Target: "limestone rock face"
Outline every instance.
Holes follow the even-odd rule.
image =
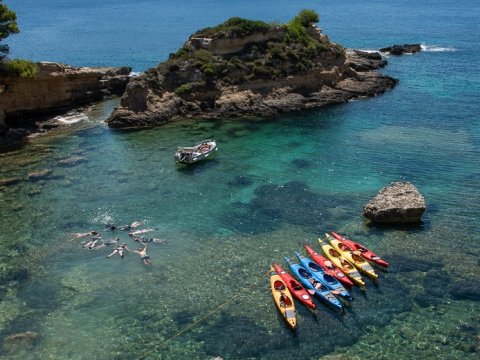
[[[39,62],[37,66],[37,75],[32,78],[26,78],[0,73],[0,143],[3,138],[27,135],[30,129],[35,128],[35,123],[39,118],[48,114],[65,111],[103,99],[107,95],[121,95],[127,85],[131,68],[127,67],[74,67],[63,64],[47,62]]]
[[[416,188],[414,185],[408,182],[394,182],[380,191],[369,203],[364,206],[363,211],[363,215],[374,222],[381,223],[411,223],[420,221],[422,214],[426,211],[425,199]]]
[[[202,38],[191,36],[188,41],[192,45],[197,49],[202,48],[212,52],[214,55],[223,55],[235,53],[242,51],[247,44],[266,42],[270,40],[278,40],[282,39],[285,33],[284,29],[280,27],[268,32],[254,32],[254,33],[244,37],[236,37],[210,38]]]
[[[253,79],[236,85],[228,86],[219,83],[212,85],[196,85],[195,71],[179,68],[175,75],[159,76],[155,88],[150,87],[152,82],[147,74],[131,80],[122,98],[120,106],[115,110],[107,122],[110,127],[120,128],[150,126],[160,125],[179,117],[193,117],[202,118],[250,116],[259,117],[268,117],[287,112],[344,103],[352,99],[376,96],[394,87],[398,81],[374,70],[385,65],[387,61],[378,53],[374,55],[367,53],[349,51],[335,56],[326,53],[323,61],[326,66],[275,79]],[[179,85],[173,83],[183,77],[189,78],[192,88],[191,93],[179,95],[172,90]]]

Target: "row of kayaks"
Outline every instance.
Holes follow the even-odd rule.
[[[296,329],[296,313],[293,297],[313,312],[316,308],[316,304],[313,299],[315,297],[334,310],[343,311],[344,306],[352,303],[353,297],[350,292],[353,286],[365,288],[365,281],[363,275],[375,282],[379,278],[372,265],[386,269],[390,264],[365,247],[332,231],[331,235],[325,234],[328,241],[319,240],[324,256],[314,250],[308,245],[303,245],[309,257],[303,255],[295,251],[297,262],[287,257],[284,258],[293,276],[275,262],[270,270],[270,285],[276,306],[290,328]]]

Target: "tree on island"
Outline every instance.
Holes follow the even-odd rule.
[[[10,75],[17,76],[24,78],[33,78],[37,72],[37,65],[33,62],[28,60],[18,59],[8,60],[6,58],[9,52],[9,46],[5,44],[0,44],[0,73],[6,73]],[[2,4],[3,0],[0,0],[0,42],[12,34],[19,33],[19,29],[16,20],[17,20],[16,13],[10,10],[6,5]]]
[[[16,22],[16,13],[10,10],[6,5],[2,4],[3,0],[0,0],[0,41],[1,41],[10,35],[19,32],[19,29]],[[8,45],[0,44],[0,60],[2,60],[8,55],[9,49]]]
[[[319,22],[320,20],[319,14],[313,10],[307,9],[305,9],[300,11],[300,13],[296,16],[295,16],[293,21],[298,21],[302,26],[306,28],[314,24]]]

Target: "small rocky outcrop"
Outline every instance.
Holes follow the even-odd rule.
[[[394,182],[380,191],[370,202],[363,207],[363,215],[367,218],[378,223],[409,223],[420,222],[422,214],[426,211],[425,199],[416,188],[414,185],[408,182]]]
[[[163,63],[130,81],[118,107],[107,121],[109,126],[117,128],[152,126],[159,125],[179,117],[270,117],[281,113],[343,103],[356,98],[376,96],[395,86],[397,80],[374,71],[387,63],[379,53],[374,54],[363,52],[347,51],[341,46],[332,42],[316,25],[291,22],[285,25],[271,24],[237,18],[233,18],[213,28],[206,28],[192,35],[180,50]]]
[[[358,72],[362,72],[375,70],[383,67],[387,65],[387,60],[378,52],[370,52],[358,50],[347,50],[347,57],[348,65],[353,69]]]
[[[379,51],[383,53],[388,53],[392,55],[413,54],[421,51],[421,45],[419,44],[405,44],[403,45],[394,45],[380,49]]]
[[[40,62],[37,66],[37,74],[32,78],[25,78],[0,71],[0,143],[21,138],[39,128],[37,121],[48,115],[61,113],[100,100],[109,95],[121,95],[124,91],[128,82],[131,68],[127,67],[74,67],[58,63]]]

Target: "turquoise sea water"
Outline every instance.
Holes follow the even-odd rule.
[[[160,128],[128,132],[111,130],[103,122],[119,100],[110,100],[95,107],[85,119],[64,129],[31,139],[23,148],[0,154],[0,179],[16,179],[12,185],[0,187],[0,248],[2,283],[0,287],[0,356],[9,359],[208,359],[219,356],[225,359],[319,358],[325,356],[353,359],[477,359],[480,349],[479,280],[480,227],[479,222],[480,68],[477,55],[479,40],[479,6],[476,1],[400,1],[390,4],[385,2],[229,1],[104,1],[4,1],[17,13],[22,32],[8,39],[12,56],[85,65],[130,65],[138,72],[152,66],[180,47],[191,32],[235,16],[285,22],[303,8],[312,8],[321,14],[320,25],[332,40],[353,48],[375,49],[394,43],[423,43],[425,51],[417,55],[390,58],[385,73],[401,80],[396,88],[384,95],[339,106],[262,121],[228,120],[175,122]],[[299,328],[295,336],[286,329],[274,307],[265,273],[271,263],[300,250],[305,241],[318,250],[317,238],[329,230],[338,230],[370,247],[392,263],[389,273],[381,273],[378,286],[368,283],[365,293],[354,289],[355,303],[341,316],[320,305],[316,318],[298,305]],[[395,180],[411,180],[426,197],[428,208],[420,227],[372,227],[361,216],[362,206],[384,186]],[[91,251],[82,249],[79,240],[72,240],[72,233],[99,229],[106,240],[119,235],[133,249],[135,245],[125,232],[104,232],[105,223],[125,224],[138,220],[154,230],[151,235],[168,240],[167,244],[152,244],[147,248],[154,264],[145,267],[136,254],[106,259],[110,249]],[[215,138],[220,148],[215,158],[190,168],[177,168],[172,160],[177,145],[189,145],[205,138]],[[28,331],[39,334],[32,340],[12,340],[9,336]],[[51,172],[35,181],[27,174],[46,169]],[[62,161],[69,158],[78,160],[69,166]]]

